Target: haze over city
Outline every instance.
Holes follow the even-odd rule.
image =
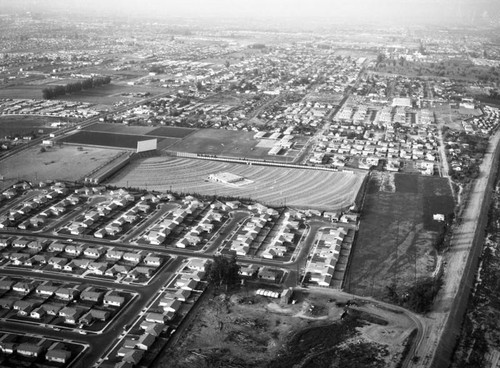
[[[379,23],[415,25],[424,24],[478,24],[497,19],[500,13],[500,2],[493,0],[354,0],[350,1],[336,0],[250,0],[246,1],[230,0],[199,0],[169,1],[153,0],[146,1],[134,0],[88,0],[84,1],[72,0],[1,0],[0,12],[12,8],[28,11],[42,11],[65,10],[71,12],[79,12],[91,15],[113,14],[131,17],[139,16],[205,18],[223,17],[234,18],[289,18],[298,19],[306,17],[335,22],[339,21],[353,24],[368,23]]]

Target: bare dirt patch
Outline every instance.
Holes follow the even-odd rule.
[[[367,313],[362,306],[344,313],[345,300],[337,299],[323,292],[296,292],[295,296],[296,304],[283,304],[278,300],[255,295],[254,291],[246,289],[231,296],[223,295],[213,297],[201,306],[193,323],[183,331],[178,344],[166,351],[156,364],[155,368],[164,367],[178,368],[185,367],[293,367],[327,368],[339,362],[343,368],[360,367],[359,362],[363,362],[363,367],[394,367],[399,360],[411,322],[405,321],[392,313],[371,307],[375,314]],[[376,313],[390,317],[386,320],[379,317]]]
[[[80,149],[76,146],[66,146],[47,148],[45,152],[41,152],[40,146],[36,146],[19,153],[0,162],[0,173],[4,176],[5,180],[0,184],[8,186],[20,179],[32,181],[37,181],[53,179],[64,180],[78,180],[94,169],[102,165],[116,155],[122,152],[121,150],[98,148],[90,148],[86,147]]]

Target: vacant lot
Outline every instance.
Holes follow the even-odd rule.
[[[433,213],[448,214],[453,212],[454,204],[449,185],[446,179],[421,176],[374,172],[368,184],[368,189],[363,208],[360,227],[356,243],[351,254],[351,265],[346,280],[346,290],[361,295],[385,296],[386,287],[394,282],[399,286],[409,285],[421,276],[428,275],[435,270],[437,255],[433,247],[441,224],[432,219]]]
[[[111,84],[102,86],[95,88],[86,90],[69,95],[61,96],[59,99],[67,101],[76,101],[111,107],[114,104],[120,101],[127,101],[131,99],[138,100],[144,97],[133,97],[133,93],[138,93],[153,92],[146,87],[142,88],[112,83]]]
[[[96,123],[83,129],[87,131],[102,132],[120,134],[125,134],[140,135],[151,136],[161,138],[183,138],[196,131],[196,129],[173,127],[166,127],[168,126],[160,127],[134,126],[129,126],[116,123]]]
[[[252,138],[256,133],[250,132],[231,131],[222,129],[202,129],[190,135],[181,141],[169,148],[169,150],[192,153],[200,153],[221,156],[244,158],[272,158],[274,160],[278,159],[287,160],[282,156],[268,156],[267,154],[270,148],[263,148],[258,146],[259,140]]]
[[[171,191],[187,193],[198,193],[208,195],[216,195],[233,196],[243,198],[251,198],[260,202],[277,206],[284,205],[333,210],[350,206],[354,201],[362,183],[364,175],[336,172],[248,165],[196,159],[164,157],[154,157],[136,161],[127,166],[124,171],[113,178],[111,184],[119,186],[141,187],[152,190]],[[253,181],[252,183],[240,186],[231,186],[207,180],[208,176],[220,172],[229,172]]]
[[[108,147],[119,148],[136,149],[138,141],[149,140],[155,138],[150,136],[126,134],[118,134],[102,132],[92,132],[83,130],[69,136],[63,138],[62,141],[66,143]],[[178,140],[165,138],[160,138],[158,141],[158,148],[164,148],[170,146]]]
[[[88,126],[82,130],[88,131],[108,133],[119,134],[141,135],[145,135],[152,131],[153,128],[149,127],[141,126],[128,126],[123,124],[115,123],[98,123]]]
[[[387,320],[361,310],[350,309],[349,313],[341,320],[345,300],[341,301],[329,296],[312,291],[307,293],[296,291],[294,298],[298,302],[293,305],[280,304],[279,300],[257,296],[252,286],[231,296],[222,295],[211,297],[201,305],[192,323],[177,336],[178,344],[167,350],[156,362],[154,368],[167,367],[175,368],[194,367],[223,367],[288,368],[293,367],[326,368],[334,366],[346,368],[395,367],[400,358],[404,341],[410,330],[411,325],[403,318],[392,313]],[[385,317],[386,312],[378,310]]]
[[[0,183],[5,187],[10,185],[19,179],[24,179],[32,181],[38,181],[51,179],[70,180],[78,180],[94,169],[100,166],[122,151],[113,149],[97,148],[85,148],[81,150],[74,146],[51,147],[45,152],[41,152],[39,147],[35,147],[31,148],[0,162],[0,175],[4,176],[6,180]]]
[[[58,128],[50,128],[50,123],[61,121],[61,119],[44,117],[22,116],[0,116],[0,137],[2,138],[6,136],[23,135],[34,133],[35,134],[47,134],[57,129]]]
[[[195,129],[176,127],[159,127],[154,129],[151,132],[147,133],[149,135],[167,137],[172,138],[183,138],[191,134],[197,130]]]
[[[0,99],[6,98],[19,99],[42,99],[42,90],[44,87],[40,85],[25,85],[21,86],[15,86],[0,88]]]

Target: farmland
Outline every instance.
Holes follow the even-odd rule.
[[[49,123],[61,121],[60,119],[41,117],[19,116],[0,116],[0,137],[20,135],[20,136],[33,133],[36,134],[47,134],[58,128],[51,128]]]
[[[0,99],[8,98],[17,99],[42,99],[42,89],[45,87],[41,86],[23,85],[22,86],[16,85],[17,86],[12,86],[0,88]]]
[[[132,149],[135,149],[138,141],[153,139],[155,137],[149,136],[126,134],[118,134],[102,132],[80,131],[76,133],[68,136],[60,140],[66,143],[83,145],[87,145],[108,147]],[[175,139],[159,138],[158,141],[158,145],[161,149],[175,143]]]
[[[432,215],[437,213],[448,214],[453,212],[454,204],[448,181],[442,178],[375,172],[370,179],[362,213],[360,228],[356,244],[351,255],[351,269],[346,278],[346,291],[362,295],[384,296],[386,286],[395,283],[399,286],[407,286],[422,276],[429,275],[436,269],[437,255],[433,247],[441,225],[432,219]]]
[[[112,149],[96,148],[85,148],[80,150],[73,146],[65,146],[48,148],[45,152],[41,152],[40,147],[36,146],[10,157],[2,161],[0,175],[4,175],[5,179],[1,184],[4,189],[19,179],[23,179],[33,181],[37,181],[53,179],[66,180],[75,180],[83,177],[88,173],[106,162],[119,153],[120,151]]]
[[[134,97],[133,94],[138,93],[143,93],[148,92],[153,93],[164,92],[164,90],[147,87],[139,87],[116,84],[112,82],[111,84],[83,91],[69,95],[61,96],[60,100],[71,101],[76,101],[89,103],[99,105],[103,107],[111,107],[115,104],[121,101],[137,101],[141,98],[137,97]]]
[[[119,186],[142,187],[155,190],[216,195],[234,196],[253,199],[267,204],[326,209],[330,210],[350,206],[354,201],[362,183],[364,175],[336,172],[249,165],[193,159],[164,157],[154,157],[133,162],[124,171],[114,178],[110,184]],[[253,181],[253,183],[239,187],[235,187],[213,182],[207,180],[208,175],[220,172],[229,172]]]

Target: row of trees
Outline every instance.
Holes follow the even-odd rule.
[[[51,99],[68,94],[76,92],[101,86],[107,84],[111,83],[111,77],[108,76],[104,77],[93,77],[82,80],[64,85],[59,85],[42,89],[42,94],[44,99]]]

